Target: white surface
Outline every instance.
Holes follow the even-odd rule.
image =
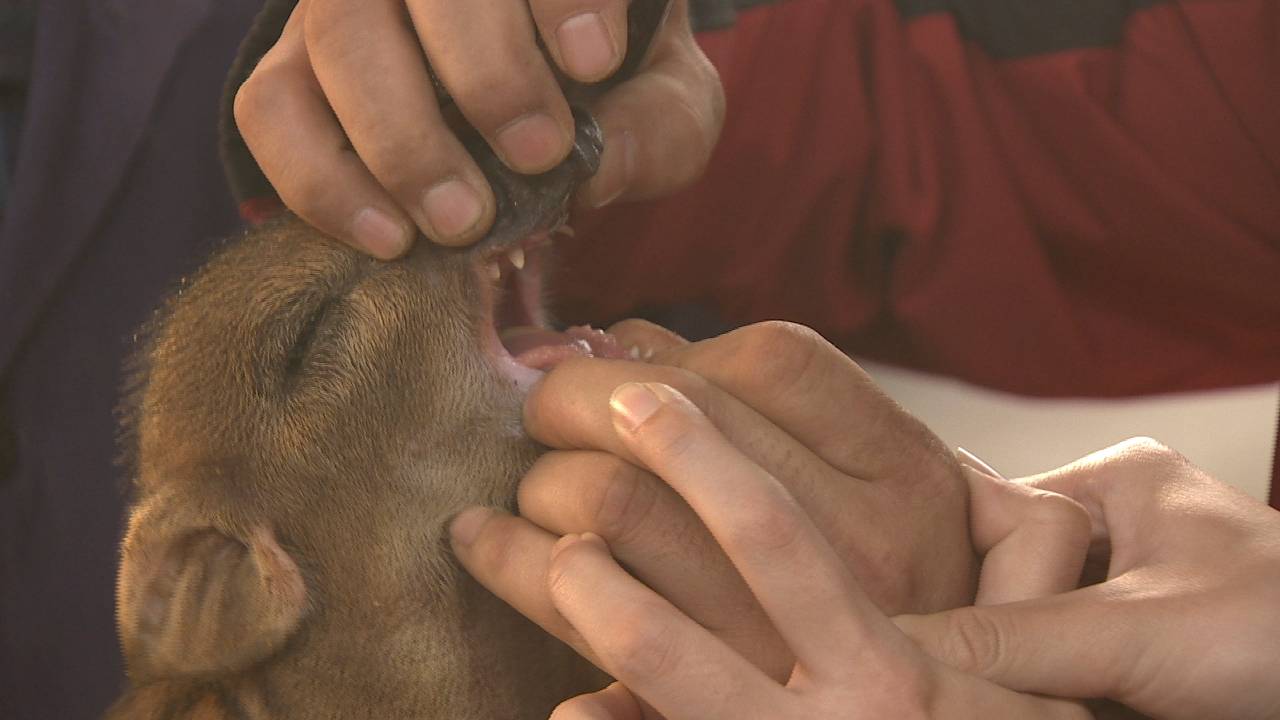
[[[861,363],[888,394],[926,423],[950,446],[963,446],[1009,477],[1027,475],[1054,468],[1132,436],[1149,436],[1178,451],[1217,478],[1235,485],[1263,501],[1268,496],[1280,392],[1280,385],[1275,384],[1219,391],[1118,400],[1045,400],[1000,393],[952,380],[873,363]]]

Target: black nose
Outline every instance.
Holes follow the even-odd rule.
[[[566,218],[572,196],[578,187],[598,171],[603,150],[603,138],[600,126],[586,108],[596,97],[631,76],[643,62],[669,10],[670,0],[632,0],[628,9],[628,51],[618,71],[602,82],[589,85],[573,82],[561,76],[560,82],[572,106],[575,120],[575,142],[569,155],[560,165],[540,175],[522,175],[505,166],[481,136],[463,122],[454,125],[464,146],[476,161],[492,188],[496,198],[496,219],[487,236],[474,246],[475,252],[486,253],[519,241],[533,234],[552,230]],[[431,77],[442,107],[447,108],[453,104],[448,92],[432,72]]]
[[[485,253],[521,240],[531,235],[552,230],[565,221],[573,194],[579,186],[598,171],[603,149],[602,135],[598,122],[586,111],[575,107],[575,141],[569,155],[560,164],[548,171],[537,175],[523,175],[508,168],[479,136],[467,137],[463,144],[476,161],[492,188],[496,199],[496,215],[494,224],[486,236],[475,247],[475,251]]]

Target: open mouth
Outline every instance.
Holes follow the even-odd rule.
[[[571,232],[566,226],[553,231],[539,233],[481,256],[475,269],[479,277],[485,313],[481,323],[481,341],[486,351],[495,358],[500,371],[514,381],[521,392],[527,392],[543,374],[561,362],[574,357],[624,358],[628,356],[615,337],[601,330],[585,326],[577,326],[561,331],[552,328],[543,304],[543,284],[553,234]]]

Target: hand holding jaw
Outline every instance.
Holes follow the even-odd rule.
[[[926,717],[1088,717],[1079,704],[1042,697],[1113,698],[1156,717],[1264,717],[1280,710],[1280,694],[1266,689],[1275,666],[1273,606],[1280,594],[1280,516],[1199,472],[1166,448],[1149,441],[1130,441],[1045,475],[1014,481],[997,477],[972,458],[961,457],[966,494],[948,493],[952,460],[931,435],[880,394],[849,360],[806,330],[781,323],[750,327],[704,343],[691,344],[635,320],[612,329],[622,340],[653,350],[653,364],[585,361],[555,370],[527,401],[526,424],[541,441],[555,447],[523,482],[519,517],[472,510],[455,527],[468,530],[455,547],[464,565],[492,590],[618,678],[618,684],[562,704],[554,718],[739,717],[877,717],[912,711]],[[1108,560],[1107,582],[1078,589],[1085,561]],[[969,581],[971,552],[983,558],[976,593]],[[867,552],[889,536],[898,554]],[[885,583],[896,572],[913,582]]]

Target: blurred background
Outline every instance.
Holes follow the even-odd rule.
[[[1257,499],[1266,501],[1271,476],[1277,419],[1280,414],[1280,384],[1267,384],[1201,393],[1181,393],[1121,399],[1032,399],[987,389],[959,381],[868,361],[859,362],[890,396],[929,425],[950,447],[963,446],[1009,477],[1028,475],[1051,469],[1133,436],[1149,436],[1177,450],[1212,475],[1238,487]]]

